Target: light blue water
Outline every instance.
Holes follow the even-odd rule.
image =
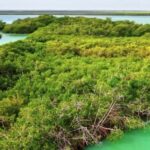
[[[19,40],[24,39],[28,36],[24,34],[8,34],[0,33],[2,36],[2,38],[0,40],[0,45],[5,44],[10,42],[14,42]]]
[[[31,17],[32,18],[38,16],[36,15],[0,15],[0,20],[2,20],[7,23],[12,23],[14,20],[28,18],[26,17]]]

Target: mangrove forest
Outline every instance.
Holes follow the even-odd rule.
[[[109,18],[105,19],[88,18],[80,17],[56,17],[48,15],[44,15],[34,18],[18,19],[10,24],[0,21],[0,31],[6,33],[11,33],[28,34],[26,39],[3,45],[0,46],[0,150],[83,150],[86,146],[97,143],[105,139],[114,140],[122,136],[127,131],[142,128],[149,122],[150,118],[150,24],[140,24],[130,21],[113,21]]]

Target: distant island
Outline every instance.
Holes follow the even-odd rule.
[[[0,10],[0,15],[40,15],[44,14],[57,15],[129,15],[134,16],[139,15],[143,16],[147,15],[148,16],[150,15],[150,11],[137,11],[139,10],[135,11],[131,10],[132,11],[126,10]]]

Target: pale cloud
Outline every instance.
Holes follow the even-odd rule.
[[[113,10],[150,10],[150,1],[148,0],[0,0],[0,9],[3,10],[3,9],[7,10],[11,9],[12,10],[18,9],[23,10],[33,10],[31,9],[38,10],[43,10],[41,9],[50,10],[91,10]]]

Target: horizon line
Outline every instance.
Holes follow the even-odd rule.
[[[75,9],[77,10],[74,9],[70,10],[63,9],[65,10],[61,10],[53,9],[55,10],[51,9],[50,10],[48,9],[43,10],[45,9],[23,9],[25,10],[21,9],[23,10],[15,9],[8,9],[10,10],[4,9],[0,9],[0,11],[137,11],[141,12],[146,11],[150,11],[150,10],[113,10],[115,9],[109,10],[100,10],[94,9],[96,10],[92,9],[94,10],[82,10],[84,9],[79,10]]]

